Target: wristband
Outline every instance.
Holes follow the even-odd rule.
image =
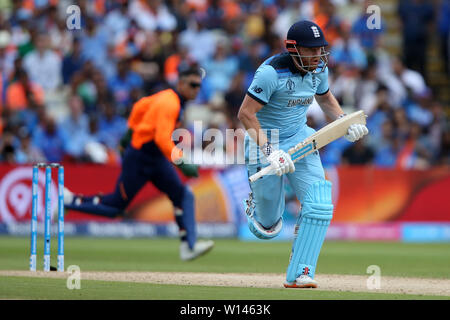
[[[262,153],[267,157],[273,152],[273,150],[272,145],[268,142],[267,142],[262,146],[260,148]]]

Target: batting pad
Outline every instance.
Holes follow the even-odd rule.
[[[333,206],[331,196],[331,182],[323,180],[315,183],[309,188],[304,198],[302,205],[302,210],[296,226],[296,236],[293,242],[292,250],[286,278],[288,282],[293,282],[302,274],[308,275],[312,278],[314,278],[315,271],[319,254],[329,225],[333,214]]]
[[[276,224],[270,228],[268,229],[264,228],[260,223],[255,220],[253,216],[247,217],[248,219],[248,226],[250,230],[254,235],[260,239],[266,240],[271,239],[275,237],[281,232],[282,226],[282,218],[280,218]]]

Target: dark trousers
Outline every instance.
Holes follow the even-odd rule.
[[[186,186],[185,188],[174,167],[160,151],[153,142],[143,146],[142,150],[137,150],[130,146],[126,149],[123,160],[121,174],[116,184],[115,191],[112,193],[101,197],[102,204],[118,208],[122,211],[126,208],[138,192],[144,187],[147,182],[153,183],[157,189],[166,194],[172,202],[175,207],[181,208]]]
[[[123,159],[122,170],[113,192],[102,196],[80,196],[81,200],[64,206],[68,209],[74,210],[112,218],[121,215],[138,192],[144,187],[147,182],[153,183],[157,189],[166,194],[178,210],[175,219],[180,231],[180,236],[182,241],[188,241],[189,247],[193,249],[196,239],[196,232],[194,206],[194,197],[191,191],[183,184],[176,171],[173,165],[162,153],[152,141],[138,150],[130,146],[126,150]],[[100,201],[94,201],[98,197]]]

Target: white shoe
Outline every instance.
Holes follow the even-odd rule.
[[[185,241],[181,242],[180,247],[180,259],[184,261],[192,260],[206,253],[212,249],[215,243],[211,240],[203,241],[201,240],[196,242],[193,249],[190,249],[187,242]]]
[[[293,282],[285,282],[284,285],[285,288],[317,288],[318,285],[316,281],[311,278],[310,276],[306,275],[301,275]]]
[[[72,204],[74,198],[74,194],[70,190],[65,187],[64,186],[63,191],[64,205],[68,204]],[[58,221],[58,209],[59,211],[58,205],[60,204],[57,204],[57,205],[53,207],[52,217],[53,221]],[[66,212],[64,208],[63,207],[64,215]]]

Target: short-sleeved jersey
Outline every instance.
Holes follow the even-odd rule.
[[[328,69],[326,68],[324,72],[316,74],[309,72],[303,75],[299,71],[295,66],[292,59],[288,53],[283,53],[271,57],[264,62],[257,70],[253,80],[247,92],[248,95],[260,103],[264,105],[261,110],[255,113],[261,125],[262,129],[279,129],[279,141],[291,137],[306,127],[306,116],[307,110],[313,101],[315,94],[321,95],[327,93],[328,89]]]
[[[287,150],[304,139],[311,133],[306,124],[306,113],[316,94],[320,95],[328,93],[328,71],[326,67],[324,72],[316,74],[309,72],[302,75],[295,66],[288,52],[269,57],[257,70],[247,93],[252,98],[264,105],[256,114],[262,129],[267,130],[266,134],[270,142],[277,148]],[[258,163],[265,159],[256,143],[246,133],[245,142],[245,158],[247,163]]]
[[[172,139],[172,134],[176,126],[180,119],[183,101],[177,93],[172,89],[166,89],[155,94],[141,99],[134,105],[128,120],[128,127],[133,130],[131,145],[137,149],[141,149],[144,144],[153,141],[161,151],[168,159],[172,159],[172,152],[176,147]],[[175,160],[183,155],[181,150],[175,150]]]

